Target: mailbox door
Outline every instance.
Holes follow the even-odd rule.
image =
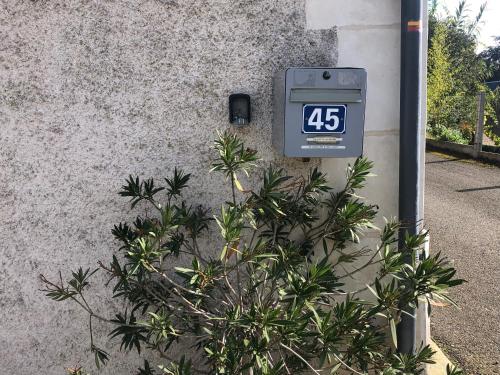
[[[366,91],[366,73],[364,69],[339,68],[288,68],[285,73],[285,82],[284,147],[284,155],[291,157],[356,157],[361,155],[363,150],[364,118]]]

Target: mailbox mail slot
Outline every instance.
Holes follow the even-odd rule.
[[[290,102],[308,102],[312,101],[319,102],[350,102],[354,103],[358,102],[362,102],[362,97],[361,90],[346,90],[324,89],[292,89],[290,93]]]
[[[289,157],[356,157],[361,155],[363,150],[364,119],[366,91],[366,73],[365,69],[349,68],[288,68],[275,76],[273,89],[274,101],[273,146],[281,153]]]

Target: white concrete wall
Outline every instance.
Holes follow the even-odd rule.
[[[380,215],[388,218],[398,216],[399,122],[400,72],[400,0],[352,0],[348,1],[336,0],[306,0],[306,19],[308,28],[318,30],[337,26],[338,48],[338,59],[337,63],[339,67],[358,67],[366,69],[368,75],[366,116],[364,146],[364,155],[376,163],[374,172],[379,176],[371,179],[363,194],[369,200],[381,206]],[[322,169],[333,177],[343,173],[348,160],[336,159],[322,159]]]
[[[421,192],[422,196],[420,209],[424,212],[424,191],[423,191],[425,184],[425,137],[425,125],[427,122],[427,102],[425,98],[427,98],[427,55],[426,51],[428,50],[428,3],[423,1],[423,20],[422,43],[422,49],[424,52],[422,55],[422,80],[421,82],[422,98],[424,98],[421,103],[422,107],[423,126],[422,127],[420,136],[422,140],[421,151],[421,157],[420,161],[422,168],[421,174],[422,182],[422,190]],[[430,317],[428,313],[429,306],[425,299],[423,300],[417,312],[416,343],[417,347],[420,345],[428,345],[432,343],[431,338],[430,321]],[[428,238],[425,249],[426,256],[428,256],[430,252],[430,239]],[[428,374],[430,371],[431,367],[427,364],[426,369]],[[424,227],[425,225],[425,213],[424,215]]]
[[[399,181],[400,73],[401,0],[352,0],[348,1],[334,0],[306,0],[306,19],[308,28],[318,30],[337,26],[338,48],[338,67],[360,67],[366,69],[368,75],[364,149],[364,155],[375,163],[374,173],[378,176],[370,179],[362,194],[369,201],[380,206],[380,215],[377,222],[381,227],[384,223],[383,218],[398,217]],[[416,340],[417,348],[421,343],[428,344],[430,339],[427,305],[423,302],[417,313],[417,325]],[[337,179],[345,169],[345,165],[353,160],[331,159],[323,159],[321,163],[322,170],[327,173],[335,184],[341,185],[343,181]],[[427,54],[423,53],[422,94],[426,97],[426,73]],[[357,283],[361,287],[372,277],[376,269],[372,268],[366,272]],[[423,51],[427,51],[427,17],[424,16],[423,29]],[[377,240],[377,232],[366,233],[374,245]],[[425,161],[425,145],[422,143],[422,168]],[[425,115],[425,100],[422,100],[422,111]],[[427,5],[424,1],[424,15],[427,15]],[[425,127],[422,127],[422,139],[425,139]]]
[[[368,78],[367,89],[364,147],[364,155],[374,162],[374,173],[378,176],[370,178],[366,187],[360,193],[368,202],[379,205],[380,209],[376,223],[381,228],[384,224],[384,218],[393,218],[398,216],[399,136],[400,58],[400,0],[352,0],[348,1],[336,0],[306,0],[306,13],[307,27],[316,31],[336,26],[338,42],[338,59],[337,63],[339,67],[358,67],[366,69]],[[352,163],[355,159],[322,159],[321,164],[322,170],[330,176],[332,185],[340,187],[344,182],[345,167],[348,163]],[[376,267],[368,268],[354,283],[353,287],[363,288],[375,275]],[[379,232],[371,231],[366,233],[363,245],[370,245],[374,248],[378,241]]]

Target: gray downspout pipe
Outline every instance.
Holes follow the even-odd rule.
[[[422,154],[423,150],[422,127],[422,56],[423,0],[401,0],[401,71],[400,104],[400,148],[399,171],[399,219],[404,224],[399,234],[401,247],[405,232],[413,234],[419,233],[423,215],[422,209],[423,175]],[[415,349],[416,321],[414,309],[407,306],[401,306],[409,314],[403,314],[397,328],[398,353],[413,353]],[[411,255],[407,256],[406,262],[411,262]]]

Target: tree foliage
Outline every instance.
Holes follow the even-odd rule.
[[[489,81],[500,81],[500,35],[495,38],[495,45],[489,47],[483,51],[479,55],[486,63],[488,67],[490,72],[490,76],[488,78]]]
[[[478,92],[487,89],[484,82],[488,75],[488,69],[483,59],[476,54],[477,40],[481,19],[485,10],[485,4],[482,5],[478,14],[473,17],[469,16],[467,0],[461,0],[454,13],[449,13],[445,16],[438,16],[438,0],[433,0],[430,7],[429,20],[428,96],[427,104],[428,110],[428,133],[435,138],[462,143],[469,143],[473,141],[472,136],[477,114],[476,107],[476,96]]]
[[[118,223],[111,232],[121,246],[108,263],[100,263],[99,270],[109,277],[114,297],[126,301],[126,308],[111,319],[99,316],[87,302],[89,280],[97,271],[79,269],[71,274],[69,281],[52,281],[42,276],[47,296],[56,301],[73,301],[89,314],[90,344],[97,366],[107,363],[110,356],[97,345],[92,334],[92,320],[106,320],[111,326],[110,337],[119,339],[121,350],[134,350],[151,359],[151,350],[160,354],[153,366],[147,359],[137,373],[142,375],[241,374],[267,375],[312,373],[333,375],[342,369],[357,374],[422,374],[422,364],[431,362],[433,351],[428,347],[422,347],[414,354],[397,354],[390,342],[396,343],[395,327],[401,317],[403,305],[417,306],[421,298],[448,300],[445,290],[462,282],[440,254],[421,259],[421,250],[426,240],[426,233],[404,237],[402,248],[398,246],[399,223],[390,220],[380,231],[378,246],[363,245],[365,229],[376,230],[372,222],[377,214],[377,206],[366,203],[356,192],[365,186],[373,164],[361,157],[347,168],[345,187],[335,192],[328,186],[325,175],[317,169],[311,170],[307,178],[288,176],[283,169],[272,166],[263,169],[260,188],[244,189],[239,179],[242,173],[250,173],[259,162],[255,151],[246,148],[235,135],[223,132],[215,142],[216,157],[211,171],[222,174],[230,186],[232,194],[212,218],[206,208],[191,205],[182,198],[191,176],[176,168],[161,187],[152,179],[128,178],[119,195],[130,199],[131,206],[150,205],[155,212],[137,217],[133,223]],[[375,277],[362,287],[350,287],[348,282],[369,267],[374,267]],[[173,356],[180,347],[185,356]],[[412,260],[409,265],[404,261],[410,254]],[[74,374],[84,374],[79,367]]]
[[[500,145],[500,85],[497,85],[495,89],[494,85],[491,90],[488,92],[486,112],[487,116],[486,132],[489,137],[494,141],[496,145]],[[481,52],[480,56],[485,62],[488,67],[490,75],[487,81],[500,81],[500,36],[495,37],[496,44]]]
[[[500,85],[494,90],[488,90],[486,98],[487,98],[485,110],[486,116],[485,132],[490,139],[498,146],[500,145]]]

